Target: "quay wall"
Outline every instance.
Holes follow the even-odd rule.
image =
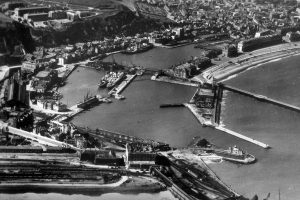
[[[193,83],[180,81],[172,80],[166,77],[162,78],[163,77],[157,77],[155,78],[151,78],[151,80],[156,81],[169,83],[182,85],[194,87],[198,87],[198,83]]]

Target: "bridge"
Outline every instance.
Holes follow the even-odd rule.
[[[81,149],[69,144],[55,140],[50,138],[35,134],[31,132],[26,131],[13,127],[9,126],[7,123],[1,122],[0,123],[0,130],[11,134],[20,136],[33,141],[37,141],[40,144],[51,146],[55,146],[63,148],[68,148],[73,149],[77,151],[81,150]]]
[[[259,101],[270,103],[287,109],[298,112],[300,112],[300,107],[295,106],[290,104],[279,101],[265,96],[257,94],[247,91],[241,89],[226,85],[222,84],[219,84],[219,86],[229,91],[233,92],[246,96],[253,98],[254,98]]]

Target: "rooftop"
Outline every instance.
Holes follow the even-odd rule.
[[[40,71],[36,76],[36,77],[41,78],[43,78],[49,76],[50,72],[48,71]]]
[[[29,10],[42,9],[50,9],[47,7],[28,7],[26,8],[17,8],[15,9],[19,11],[22,10]]]
[[[153,153],[139,152],[130,152],[128,155],[128,161],[155,161],[155,159],[157,155],[158,154]]]

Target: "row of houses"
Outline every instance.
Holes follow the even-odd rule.
[[[282,38],[281,34],[272,34],[274,35],[269,35],[256,38],[252,38],[247,40],[243,40],[238,43],[238,52],[242,53],[243,52],[248,51],[252,51],[261,48],[273,45],[278,44],[282,42]]]
[[[178,78],[187,79],[199,74],[202,71],[211,65],[211,60],[207,57],[201,57],[199,58],[195,58],[185,63],[174,67],[169,73],[171,75]]]

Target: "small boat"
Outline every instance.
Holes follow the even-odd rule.
[[[112,103],[112,100],[108,98],[104,98],[101,100],[105,103]]]
[[[138,72],[136,73],[138,76],[142,76],[144,74],[145,70],[144,69],[140,69],[136,71]]]
[[[97,85],[101,88],[107,87],[106,86],[108,82],[104,80],[101,80],[99,84]]]
[[[119,100],[124,100],[125,98],[123,95],[115,94],[115,98]]]

